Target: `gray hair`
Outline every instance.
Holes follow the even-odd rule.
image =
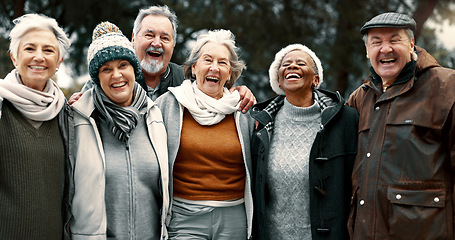
[[[174,45],[175,45],[177,37],[178,20],[176,15],[168,6],[164,5],[162,6],[151,6],[148,8],[140,9],[140,10],[134,22],[134,25],[133,30],[134,36],[138,36],[137,35],[141,28],[141,24],[143,19],[147,16],[149,15],[158,16],[163,16],[168,18],[172,25],[173,29],[174,41]]]
[[[239,78],[243,70],[246,69],[246,65],[243,60],[239,60],[239,55],[240,49],[235,44],[235,37],[233,33],[228,30],[220,29],[218,30],[208,31],[208,33],[198,36],[195,46],[193,47],[189,56],[187,60],[183,65],[183,70],[185,78],[190,79],[192,76],[192,65],[196,63],[199,58],[201,54],[201,50],[206,43],[212,42],[221,44],[225,46],[229,50],[230,54],[229,59],[231,67],[232,72],[230,80],[226,82],[225,86],[228,88],[232,87],[237,79]]]
[[[407,28],[404,28],[405,31],[408,37],[409,41],[411,41],[414,37],[414,33],[411,29]],[[362,38],[366,46],[367,42],[368,30],[363,36]]]
[[[65,55],[71,44],[65,32],[58,24],[55,19],[48,17],[44,15],[40,14],[30,13],[32,14],[26,14],[13,20],[13,22],[15,25],[9,34],[10,41],[9,50],[12,54],[15,59],[17,59],[17,56],[21,39],[25,34],[32,30],[48,30],[52,32],[55,36],[58,41],[59,53],[59,61],[63,60]]]

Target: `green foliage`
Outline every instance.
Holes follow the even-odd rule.
[[[1,63],[0,76],[4,76],[12,69],[7,51],[8,43],[6,34],[11,28],[11,21],[16,17],[29,12],[38,12],[56,18],[74,40],[69,55],[64,62],[74,71],[75,77],[86,73],[86,50],[91,41],[92,30],[99,22],[107,20],[117,24],[126,36],[131,36],[133,22],[139,10],[152,4],[167,5],[174,10],[179,18],[179,24],[177,44],[172,61],[182,64],[188,55],[188,43],[194,40],[201,31],[220,28],[229,29],[236,35],[237,41],[243,51],[241,58],[245,60],[248,67],[239,82],[250,87],[260,101],[273,95],[268,82],[268,69],[277,51],[291,43],[302,43],[312,49],[321,59],[324,69],[324,88],[339,91],[346,96],[361,84],[361,80],[368,72],[368,62],[365,56],[365,49],[359,30],[365,21],[379,13],[387,11],[397,11],[412,15],[421,27],[429,18],[439,24],[446,20],[455,25],[455,5],[449,0],[430,1],[418,0],[367,0],[363,1],[351,0],[251,0],[247,1],[235,0],[164,0],[151,2],[144,0],[108,0],[104,1],[82,0],[19,0],[13,3],[4,1],[0,4],[0,59]],[[454,52],[450,53],[436,42],[434,30],[423,27],[417,38],[418,45],[423,46],[439,60],[443,66],[454,67]]]

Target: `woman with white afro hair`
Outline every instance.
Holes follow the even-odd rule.
[[[283,95],[285,94],[284,90],[279,87],[278,82],[278,71],[282,63],[282,61],[286,54],[292,51],[300,50],[307,53],[313,61],[314,69],[314,73],[319,76],[319,83],[313,88],[318,88],[323,81],[323,70],[322,65],[320,60],[312,50],[305,46],[301,44],[291,44],[284,48],[279,51],[275,56],[274,60],[270,66],[269,71],[270,84],[273,91],[279,95]]]
[[[357,136],[358,114],[356,110],[345,105],[340,94],[317,88],[323,80],[323,69],[320,60],[312,50],[302,44],[292,44],[280,50],[276,55],[269,69],[270,83],[272,88],[278,95],[264,102],[254,105],[250,114],[258,122],[252,140],[252,155],[255,168],[253,197],[254,203],[253,239],[349,239],[348,231],[346,227],[351,193],[351,178],[352,168],[357,149]]]

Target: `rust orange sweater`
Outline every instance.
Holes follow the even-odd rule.
[[[174,166],[173,175],[173,186],[174,196],[189,200],[200,201],[207,200],[218,201],[233,200],[242,198],[244,194],[245,178],[245,167],[243,159],[239,140],[235,125],[233,114],[229,115],[218,124],[210,126],[203,126],[198,124],[187,110],[184,111],[183,122],[180,145]]]

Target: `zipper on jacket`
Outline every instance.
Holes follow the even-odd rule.
[[[129,230],[130,240],[134,239],[134,235],[135,231],[134,232],[135,226],[135,221],[134,223],[135,216],[134,199],[135,195],[134,197],[133,174],[132,167],[131,154],[128,139],[125,143],[126,155],[126,159],[128,178],[128,183],[130,190],[130,197],[129,202],[130,200],[129,213],[130,211],[129,216],[130,225],[128,226]]]

